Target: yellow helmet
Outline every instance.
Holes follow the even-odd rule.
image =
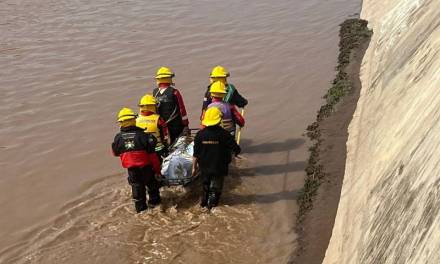
[[[226,88],[224,83],[220,81],[215,81],[217,82],[212,83],[210,87],[210,93],[221,94],[226,94]]]
[[[125,120],[135,119],[137,116],[134,111],[128,108],[125,107],[121,109],[118,114],[117,121],[120,122],[127,121]]]
[[[228,77],[230,76],[229,72],[223,67],[218,65],[219,66],[214,67],[211,72],[210,76],[211,78]]]
[[[156,100],[152,95],[148,94],[144,95],[140,100],[138,106],[155,105],[157,104]]]
[[[174,72],[169,68],[165,67],[161,67],[157,70],[156,77],[154,78],[158,79],[167,78],[171,78],[175,76]]]
[[[206,110],[202,123],[205,126],[212,126],[216,125],[220,123],[222,118],[222,112],[216,107],[211,107]]]

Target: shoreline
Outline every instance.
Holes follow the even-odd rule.
[[[306,175],[304,185],[297,199],[299,208],[296,231],[299,235],[299,246],[289,263],[322,263],[331,235],[338,207],[345,169],[346,155],[346,144],[348,136],[348,127],[351,121],[360,95],[361,85],[359,74],[361,65],[365,52],[368,47],[372,33],[367,27],[368,22],[357,18],[346,20],[341,24],[338,61],[336,76],[325,96],[326,101],[318,112],[316,121],[307,128],[307,135],[311,141],[310,154],[305,171]]]

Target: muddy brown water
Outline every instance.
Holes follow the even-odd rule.
[[[308,144],[302,134],[307,125],[313,121],[323,94],[333,76],[337,53],[338,24],[359,10],[360,2],[355,0],[197,1],[111,1],[107,0],[85,1],[30,1],[0,0],[0,175],[0,263],[164,263],[286,263],[296,248],[295,219],[297,209],[295,199],[302,184]],[[209,215],[197,206],[197,183],[189,189],[163,189],[164,205],[145,214],[134,215],[124,172],[110,152],[109,145],[118,129],[114,116],[121,106],[135,107],[140,96],[154,88],[154,70],[161,65],[170,66],[176,73],[175,83],[184,95],[192,127],[196,127],[202,98],[210,69],[217,64],[225,65],[231,72],[230,81],[251,101],[246,111],[247,126],[243,132],[243,159],[237,161],[226,182],[222,205]]]

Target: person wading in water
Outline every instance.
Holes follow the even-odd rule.
[[[139,115],[136,120],[136,126],[143,128],[145,132],[150,134],[156,138],[157,142],[155,150],[158,155],[162,158],[165,158],[168,154],[168,147],[170,144],[169,134],[166,122],[157,114],[156,99],[152,95],[148,94],[142,97],[138,105],[140,107],[140,111]]]
[[[202,118],[203,112],[207,110],[208,105],[212,103],[212,100],[210,92],[211,85],[215,82],[220,81],[225,85],[226,93],[223,99],[224,102],[229,103],[236,106],[240,108],[244,108],[248,103],[247,99],[244,98],[238,91],[233,84],[227,82],[227,78],[231,74],[223,67],[219,65],[213,68],[210,75],[210,84],[207,88],[204,96],[202,108]]]
[[[217,107],[207,108],[202,123],[205,127],[196,134],[194,141],[193,162],[192,173],[194,177],[198,171],[200,171],[203,185],[203,194],[201,200],[201,206],[210,209],[218,205],[222,191],[224,178],[228,173],[228,166],[232,159],[232,151],[237,155],[242,151],[235,141],[233,136],[227,131],[220,126],[222,115],[221,111]]]
[[[112,144],[112,149],[114,156],[120,157],[122,167],[127,169],[128,175],[128,181],[132,188],[132,197],[134,202],[135,208],[138,213],[147,209],[146,196],[146,185],[148,188],[148,197],[149,195],[148,205],[151,207],[158,205],[161,201],[159,190],[160,184],[156,178],[160,178],[160,162],[155,150],[156,140],[150,135],[145,133],[144,130],[136,126],[136,120],[137,116],[130,108],[122,108],[119,112],[117,120],[120,126],[120,132],[116,135]]]
[[[189,128],[188,129],[189,123],[184,103],[183,98],[179,91],[173,87],[172,79],[175,75],[168,67],[162,67],[157,70],[156,77],[158,87],[154,89],[153,94],[157,101],[158,105],[158,113],[160,116],[167,124],[171,141],[171,145],[182,133],[186,135],[190,133]]]
[[[235,136],[236,126],[244,127],[245,123],[244,117],[240,114],[235,106],[226,102],[223,100],[226,94],[227,94],[224,83],[219,81],[215,81],[210,87],[210,91],[211,99],[212,103],[208,105],[207,109],[214,107],[218,108],[222,113],[222,117],[221,126],[226,130],[233,136]]]

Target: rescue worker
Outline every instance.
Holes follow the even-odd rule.
[[[207,88],[203,101],[202,112],[206,111],[207,106],[211,103],[210,87],[214,82],[219,81],[223,83],[226,87],[226,94],[223,100],[228,103],[235,105],[240,108],[244,108],[249,102],[243,97],[240,94],[233,84],[227,83],[227,78],[231,74],[223,67],[219,65],[213,68],[210,75],[210,84]]]
[[[219,81],[215,81],[217,82],[212,83],[210,87],[210,94],[212,103],[208,105],[208,109],[212,107],[217,107],[222,113],[222,117],[221,126],[226,130],[233,136],[235,136],[236,124],[243,128],[245,121],[244,119],[235,106],[228,103],[224,101],[224,97],[227,95],[225,84]]]
[[[144,130],[136,126],[136,120],[137,116],[130,108],[122,108],[118,115],[118,121],[120,125],[120,132],[116,135],[112,144],[113,155],[120,157],[122,167],[127,169],[128,173],[128,181],[132,189],[132,195],[134,202],[135,208],[138,213],[147,209],[146,196],[146,185],[148,188],[148,197],[149,195],[148,205],[152,207],[159,204],[161,200],[159,191],[160,185],[157,179],[160,177],[160,165],[158,157],[154,150],[155,146],[155,139],[148,134],[144,133]]]
[[[192,173],[193,177],[200,170],[203,186],[203,194],[201,200],[201,206],[210,209],[218,205],[222,191],[224,178],[228,173],[228,166],[232,159],[232,151],[237,155],[242,151],[235,141],[233,136],[227,131],[220,126],[222,115],[221,111],[215,107],[207,109],[202,122],[205,127],[197,133],[194,140],[193,163]]]
[[[136,120],[136,126],[143,128],[145,132],[150,134],[155,137],[157,141],[155,149],[160,158],[165,158],[168,154],[168,147],[170,142],[167,125],[165,121],[157,114],[156,99],[152,95],[148,94],[143,96],[140,100],[138,105],[140,108],[139,115]]]
[[[182,134],[189,134],[189,129],[188,127],[189,123],[183,99],[180,93],[173,85],[172,79],[175,75],[168,67],[162,67],[157,70],[156,77],[158,87],[153,90],[153,95],[158,103],[158,114],[166,121],[169,132],[171,144]]]

